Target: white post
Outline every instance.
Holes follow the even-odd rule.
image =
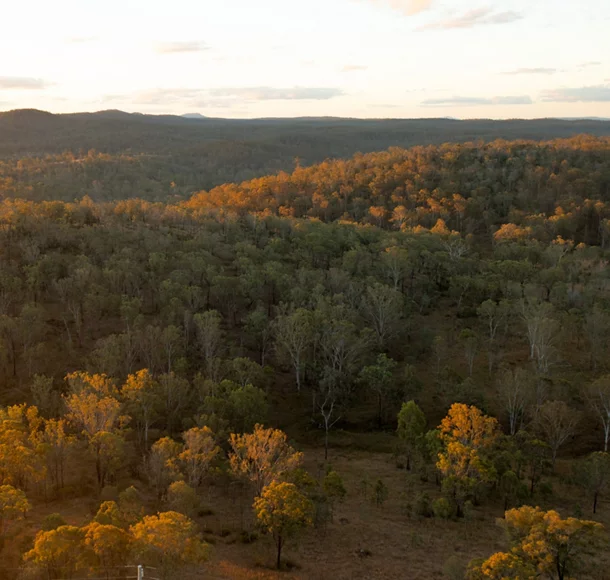
[[[137,570],[137,580],[144,580],[144,568],[142,565],[138,565]]]

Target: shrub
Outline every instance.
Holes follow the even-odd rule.
[[[417,516],[427,518],[432,517],[434,514],[431,504],[430,498],[428,494],[424,492],[416,497],[415,504],[415,512]]]
[[[446,498],[442,497],[443,498],[439,498],[433,502],[432,507],[435,517],[443,519],[448,519],[452,518],[455,514],[455,510],[451,504]]]

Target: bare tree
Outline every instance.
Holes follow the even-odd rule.
[[[479,341],[477,334],[470,329],[464,329],[460,334],[460,338],[463,343],[464,349],[464,353],[468,367],[469,376],[472,376],[474,363],[477,353],[478,353]]]
[[[610,374],[599,378],[589,385],[585,390],[585,394],[589,404],[598,416],[601,422],[604,434],[604,451],[608,452],[608,445],[610,438]]]
[[[490,375],[493,369],[496,352],[496,340],[499,328],[506,320],[511,307],[507,301],[502,301],[498,304],[492,300],[486,300],[477,308],[477,313],[479,317],[483,318],[486,324],[486,330],[488,346],[488,370]]]
[[[409,265],[409,254],[407,250],[396,246],[392,246],[385,249],[385,250],[381,255],[381,263],[385,276],[392,282],[393,288],[396,291],[400,290],[402,284]]]
[[[574,410],[570,409],[566,403],[562,401],[548,401],[539,408],[536,420],[537,426],[545,440],[551,449],[552,455],[552,463],[555,464],[558,450],[564,444],[573,436],[580,419],[580,414]]]
[[[379,346],[383,349],[388,339],[394,337],[398,329],[398,324],[403,312],[402,297],[400,293],[387,286],[378,283],[373,286],[368,287],[362,302],[363,311],[372,328],[376,333]]]
[[[509,424],[509,431],[511,435],[515,435],[522,427],[527,405],[530,398],[533,385],[532,377],[523,368],[506,368],[501,374],[498,380],[498,391],[508,416]]]
[[[546,303],[534,304],[522,302],[522,316],[526,326],[527,337],[530,345],[530,358],[536,366],[537,372],[542,375],[546,375],[552,366],[556,363],[557,355],[556,345],[560,330],[560,323],[552,317],[553,311],[552,305]]]
[[[589,345],[589,349],[591,360],[591,366],[593,370],[597,370],[599,366],[604,366],[607,359],[607,353],[609,348],[610,338],[610,313],[596,305],[590,313],[585,318],[584,330]]]
[[[223,333],[221,327],[222,318],[219,312],[215,310],[210,310],[203,313],[196,314],[194,318],[197,330],[197,334],[202,355],[206,364],[209,365],[210,361],[218,356],[222,343]]]
[[[333,426],[341,419],[347,397],[349,393],[349,385],[341,374],[329,367],[326,367],[319,382],[319,393],[316,399],[317,403],[317,407],[322,419],[325,432],[325,460],[328,460],[329,437],[329,433]]]
[[[277,347],[280,352],[286,354],[290,360],[294,369],[297,389],[299,392],[301,389],[302,373],[308,349],[311,347],[313,331],[312,325],[311,312],[305,309],[300,308],[291,313],[280,316],[275,320],[274,327]]]

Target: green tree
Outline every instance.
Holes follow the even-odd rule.
[[[606,491],[610,483],[610,455],[605,452],[594,452],[587,457],[584,461],[579,462],[575,468],[576,474],[576,479],[580,485],[590,493],[592,497],[592,510],[595,515],[597,511],[599,497]]]
[[[407,471],[411,469],[411,461],[413,457],[421,448],[425,434],[426,422],[426,418],[423,412],[415,402],[411,400],[403,404],[398,415],[398,422],[397,433],[402,443],[407,460],[406,467]]]
[[[380,354],[377,358],[375,364],[364,367],[360,373],[359,378],[360,383],[375,394],[377,399],[377,417],[379,426],[383,425],[383,418],[386,404],[389,399],[395,398],[399,391],[393,377],[393,372],[397,364],[393,359],[389,358],[384,354]]]
[[[329,470],[325,477],[322,484],[323,489],[330,505],[330,510],[331,522],[334,516],[334,506],[337,501],[342,502],[347,494],[347,492],[343,480],[339,474],[333,470]]]

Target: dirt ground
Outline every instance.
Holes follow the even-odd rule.
[[[473,558],[490,556],[493,552],[506,549],[503,532],[495,522],[503,513],[502,506],[490,501],[472,510],[466,519],[459,521],[419,518],[413,513],[409,516],[407,504],[413,505],[418,494],[426,490],[434,500],[441,492],[434,482],[422,482],[419,475],[397,467],[393,456],[390,452],[358,450],[349,441],[336,438],[337,445],[330,450],[329,463],[342,476],[348,493],[345,500],[335,506],[333,522],[319,528],[312,528],[287,545],[282,556],[288,568],[280,572],[274,571],[275,553],[270,537],[262,537],[249,544],[242,543],[241,529],[254,530],[250,498],[237,487],[218,480],[203,491],[203,503],[210,513],[199,518],[206,540],[213,545],[213,556],[203,569],[183,578],[255,580],[296,579],[331,580],[429,580],[440,579],[457,580],[467,563]],[[19,558],[10,556],[23,552],[31,546],[34,535],[46,515],[59,512],[69,524],[82,525],[91,519],[99,502],[76,497],[47,503],[37,503],[20,527],[19,534],[4,547],[0,578],[16,578],[10,567],[19,565]],[[589,500],[579,489],[568,485],[565,480],[571,469],[568,463],[558,462],[556,476],[552,478],[554,495],[546,502],[536,502],[546,509],[558,509],[563,517],[575,515],[600,521],[610,530],[610,501],[603,498],[594,519]],[[303,447],[306,468],[315,478],[321,478],[324,472],[323,449]],[[388,488],[388,499],[379,507],[363,493],[366,481],[369,489],[380,478]],[[590,576],[583,576],[582,580],[610,580],[610,555],[603,554]]]
[[[295,567],[289,572],[276,573],[270,570],[274,560],[274,548],[265,537],[248,546],[234,540],[232,534],[216,542],[213,561],[208,564],[208,573],[217,578],[269,579],[274,578],[301,578],[327,580],[460,579],[459,571],[473,558],[486,557],[494,552],[506,549],[503,532],[495,522],[503,513],[502,506],[486,505],[474,509],[467,519],[455,522],[436,519],[423,519],[407,515],[406,504],[413,503],[417,494],[425,490],[434,498],[441,494],[435,483],[422,483],[419,476],[397,468],[392,455],[362,451],[331,451],[331,465],[344,479],[348,494],[344,502],[335,507],[334,522],[321,529],[311,529],[285,550],[285,558]],[[562,484],[560,476],[552,481],[556,496],[540,506],[546,509],[557,508],[564,517],[575,515],[575,510],[583,510],[581,517],[593,519],[588,500],[575,489]],[[389,490],[388,500],[381,506],[376,506],[361,493],[363,479],[373,482],[381,478]],[[307,468],[315,476],[319,471],[323,456],[318,449],[305,449]],[[589,578],[593,580],[609,580],[610,574],[605,565],[610,559],[605,553],[602,557],[604,565],[597,566]],[[209,518],[210,531],[239,519],[234,510],[230,516],[222,518],[214,515]],[[605,501],[599,506],[596,518],[608,527],[610,523],[610,502]],[[558,473],[569,468],[565,465],[558,465]],[[223,511],[219,506],[218,513],[230,514],[231,510]]]

